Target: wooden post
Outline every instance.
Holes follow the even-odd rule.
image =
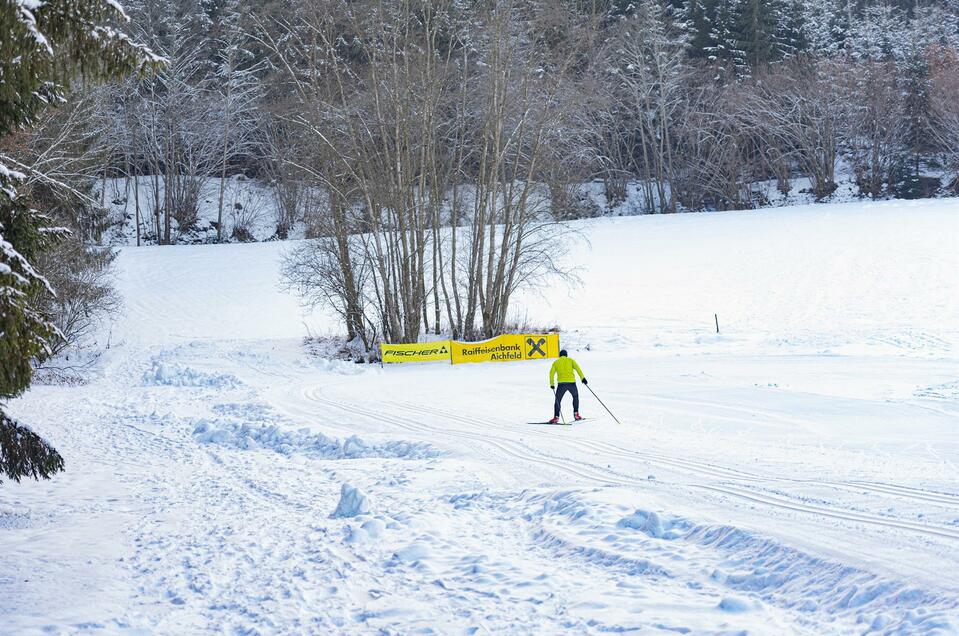
[[[715,323],[716,327],[716,333],[719,334],[720,332],[718,320],[718,314],[714,314]]]

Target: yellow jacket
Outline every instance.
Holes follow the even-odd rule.
[[[558,378],[558,383],[575,383],[574,369],[579,375],[580,379],[584,378],[583,371],[575,361],[568,357],[564,356],[555,360],[550,369],[549,378],[550,387],[555,385],[554,378]]]

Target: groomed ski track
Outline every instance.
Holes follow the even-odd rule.
[[[748,491],[735,485],[757,485],[777,482],[820,486],[857,491],[867,491],[896,498],[905,498],[948,506],[959,506],[959,496],[865,482],[834,482],[761,476],[719,466],[690,461],[679,458],[628,450],[611,444],[586,440],[563,439],[561,446],[598,458],[617,457],[667,469],[677,469],[687,475],[721,480],[729,485],[689,484],[692,488],[699,488],[783,509],[883,527],[902,529],[959,541],[959,529],[885,519],[880,517],[795,503],[781,497]],[[383,403],[374,411],[323,398],[317,389],[304,391],[304,397],[320,406],[324,413],[333,408],[348,414],[382,422],[419,435],[423,439],[454,438],[481,442],[494,448],[506,456],[507,463],[518,460],[534,467],[548,467],[574,477],[600,484],[625,486],[642,484],[648,481],[584,462],[571,455],[559,456],[548,455],[527,444],[509,439],[514,428],[485,419],[469,418],[415,404]],[[428,414],[440,427],[423,426],[412,414]],[[491,434],[453,428],[449,424],[463,426],[481,424]],[[397,408],[408,414],[384,416],[384,412],[396,413]]]

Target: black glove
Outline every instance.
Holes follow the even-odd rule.
[[[582,378],[582,383],[585,385],[589,384],[588,383],[586,378]]]
[[[550,387],[551,391],[555,391],[555,387],[552,385],[550,385]]]

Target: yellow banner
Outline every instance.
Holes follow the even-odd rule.
[[[452,364],[478,362],[523,360],[522,336],[514,335],[502,335],[485,341],[468,343],[453,341],[452,346],[452,355],[451,360]]]
[[[451,345],[451,360],[452,364],[478,362],[498,362],[524,360],[554,358],[558,357],[559,351],[559,335],[555,334],[514,334],[504,335],[480,342],[468,343],[453,341]]]
[[[526,334],[522,336],[525,345],[524,350],[524,359],[533,359],[558,358],[560,349],[559,340],[559,334],[555,333],[548,334]]]
[[[432,342],[408,344],[381,344],[381,361],[391,363],[404,362],[450,361],[451,341],[446,340]]]

